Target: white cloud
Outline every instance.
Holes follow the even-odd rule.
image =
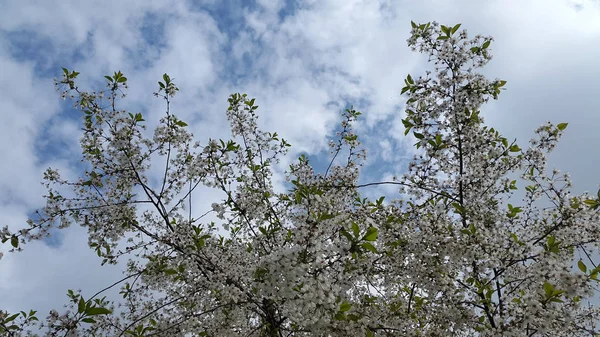
[[[31,207],[41,200],[42,189],[37,179],[31,179],[35,176],[39,158],[35,153],[35,139],[37,134],[42,132],[49,117],[57,112],[58,106],[51,81],[37,79],[33,73],[33,64],[10,59],[5,53],[0,53],[0,67],[3,73],[3,79],[0,83],[0,90],[2,97],[0,101],[0,111],[2,111],[2,117],[0,137],[0,157],[4,164],[0,166],[0,202],[7,204],[18,204]]]

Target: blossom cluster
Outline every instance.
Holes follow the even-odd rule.
[[[76,223],[89,229],[89,245],[106,264],[127,259],[127,274],[119,283],[123,300],[111,301],[69,293],[70,307],[62,316],[54,310],[43,325],[49,336],[76,332],[88,336],[428,336],[582,336],[597,332],[598,308],[591,304],[600,271],[592,257],[600,240],[600,195],[572,195],[569,175],[546,169],[546,156],[555,146],[568,124],[543,124],[525,150],[485,124],[480,109],[490,99],[497,99],[507,81],[488,79],[476,71],[491,61],[491,37],[468,38],[467,31],[435,23],[413,24],[408,46],[427,55],[435,67],[423,77],[407,76],[402,93],[408,94],[404,127],[417,141],[418,152],[405,174],[389,183],[399,186],[400,198],[388,202],[361,197],[358,179],[366,154],[352,128],[360,114],[352,108],[345,111],[338,137],[330,142],[332,160],[324,173],[317,173],[304,155],[289,167],[286,177],[292,188],[282,193],[273,189],[273,167],[291,146],[277,134],[259,130],[256,101],[243,94],[230,95],[226,115],[231,125],[231,140],[209,140],[205,146],[195,141],[185,122],[170,112],[170,101],[178,89],[166,73],[155,95],[164,99],[168,108],[151,135],[147,135],[144,116],[116,108],[126,89],[127,78],[119,72],[107,77],[107,92],[84,92],[74,84],[78,73],[66,71],[58,85],[84,114],[83,160],[89,167],[76,182],[62,179],[58,171],[49,168],[45,175],[47,204],[30,223],[30,228],[17,234],[2,228],[0,236],[17,248],[28,239],[40,239],[54,226],[63,227]],[[218,221],[209,223],[191,207],[191,199],[201,186],[220,190],[223,198],[210,205]],[[0,331],[33,336],[24,329],[34,323],[31,315],[0,314]],[[159,182],[149,173],[152,164],[163,168]],[[521,201],[512,194],[519,189],[526,191]]]

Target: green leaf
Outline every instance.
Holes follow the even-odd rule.
[[[580,260],[578,262],[578,268],[584,273],[588,272],[587,271],[587,266],[582,262],[584,261]]]
[[[65,75],[68,75],[69,73],[68,69],[63,67],[62,69]]]
[[[519,241],[517,235],[515,233],[511,233],[510,236],[513,240],[515,243],[519,243]]]
[[[350,241],[353,241],[353,238],[349,232],[342,228],[340,232],[343,235]]]
[[[82,313],[84,312],[86,307],[86,303],[83,298],[84,297],[80,297],[78,304],[78,313]]]
[[[547,297],[549,297],[553,296],[554,292],[554,286],[548,282],[546,281],[543,286],[544,291]]]
[[[451,30],[451,34],[453,34],[460,28],[461,24],[459,23],[460,24],[456,24]]]
[[[365,243],[361,243],[360,246],[374,253],[378,253],[377,249],[369,242],[363,242]]]
[[[88,317],[84,318],[81,320],[86,323],[90,323],[93,324],[97,322],[92,318]]]
[[[14,235],[11,238],[11,244],[14,248],[18,248],[19,242],[18,237]]]
[[[14,314],[4,319],[3,323],[5,324],[10,322],[17,318],[19,315],[19,313],[15,314]]]
[[[343,139],[349,141],[353,141],[357,139],[358,137],[358,136],[354,134],[355,135],[348,135],[343,137]]]
[[[465,211],[465,209],[464,207],[459,204],[461,203],[456,202],[454,203],[452,203],[452,205],[454,208],[456,213],[462,215],[464,215]]]
[[[351,304],[346,301],[344,301],[340,306],[340,310],[338,311],[342,312],[346,312],[351,309]]]
[[[117,81],[117,82],[122,83],[127,81],[127,78],[123,76],[121,77],[119,77]]]
[[[181,127],[184,127],[188,125],[188,124],[180,120],[178,120],[174,123],[177,125]]]
[[[413,84],[414,84],[414,80],[412,78],[410,74],[408,74],[407,79],[408,83]]]
[[[409,122],[408,118],[406,119],[402,119],[401,121],[403,124],[405,128],[410,128],[414,126],[414,125],[410,120]]]
[[[490,46],[491,42],[489,39],[488,41],[484,42],[482,46],[483,49],[486,49]]]
[[[360,234],[360,229],[357,223],[353,222],[352,223],[352,227],[353,233],[355,238],[358,238]]]
[[[591,199],[587,199],[589,200],[584,200],[584,203],[589,206],[593,209],[597,209],[600,205],[599,201],[597,200]]]
[[[561,131],[563,131],[568,125],[568,123],[559,123],[557,126],[557,128]]]
[[[413,21],[411,21],[411,27],[416,29],[417,27],[418,29],[418,25]]]
[[[474,224],[472,223],[470,224],[469,225],[469,229],[471,233],[471,234],[475,234],[476,232],[476,228]]]
[[[103,76],[110,82],[114,81],[113,80],[113,78],[109,76]]]
[[[101,315],[113,313],[109,309],[100,307],[93,307],[85,310],[85,312],[88,316]]]
[[[521,149],[518,145],[515,144],[513,145],[509,148],[510,153],[511,152],[517,152],[521,150]]]
[[[335,218],[335,215],[327,213],[322,213],[320,214],[319,215],[319,221],[329,220]]]
[[[366,234],[364,235],[363,240],[370,241],[375,241],[377,238],[378,234],[378,230],[374,227],[370,227],[369,229],[368,227]]]
[[[450,35],[450,31],[449,27],[445,26],[446,25],[441,25],[441,28],[442,32],[446,34],[446,35]]]

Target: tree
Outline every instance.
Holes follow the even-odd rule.
[[[53,311],[42,326],[49,336],[64,336],[76,331],[85,336],[582,336],[597,333],[598,308],[589,304],[600,269],[591,258],[598,248],[600,195],[571,195],[569,176],[546,170],[546,156],[554,147],[568,124],[543,124],[526,150],[483,123],[479,108],[491,98],[497,99],[507,81],[487,79],[476,71],[491,59],[489,48],[492,38],[479,36],[469,40],[460,25],[446,26],[435,23],[413,24],[408,46],[429,56],[435,70],[415,79],[409,75],[401,92],[408,95],[404,135],[413,134],[419,152],[404,175],[391,181],[359,185],[358,178],[365,154],[352,128],[360,113],[352,109],[345,111],[337,141],[332,142],[332,161],[325,173],[317,174],[304,155],[286,173],[292,189],[280,194],[272,188],[272,166],[291,146],[275,133],[263,132],[257,126],[256,102],[245,95],[231,94],[227,112],[233,139],[211,140],[204,147],[194,142],[186,123],[172,114],[168,105],[178,89],[166,73],[156,94],[166,101],[166,114],[150,136],[145,129],[143,116],[116,108],[128,81],[120,72],[107,77],[107,92],[84,92],[74,83],[78,73],[65,69],[59,85],[63,97],[72,97],[84,115],[82,144],[83,160],[89,167],[76,182],[63,179],[57,171],[49,168],[43,177],[48,188],[47,204],[29,224],[29,228],[16,233],[3,229],[3,239],[19,249],[25,240],[38,239],[54,226],[67,227],[74,222],[89,229],[89,244],[105,262],[111,264],[128,257],[127,274],[120,283],[123,307],[96,295],[88,298],[69,290],[71,310],[63,314]],[[223,199],[211,205],[220,222],[207,222],[190,207],[193,194],[201,185],[222,190]],[[0,315],[0,330],[11,337],[34,323],[35,312],[11,314]],[[362,198],[359,189],[376,184],[396,184],[401,191],[398,199],[387,202]],[[147,170],[160,158],[164,166],[161,182],[153,183]],[[518,189],[525,189],[522,201],[510,196]],[[578,252],[587,256],[573,267]]]

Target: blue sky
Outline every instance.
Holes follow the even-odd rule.
[[[336,131],[341,112],[351,104],[364,114],[358,129],[369,152],[364,181],[377,181],[402,173],[412,153],[413,139],[403,137],[403,98],[399,94],[408,73],[418,76],[427,68],[426,59],[406,46],[411,19],[417,22],[437,21],[446,24],[460,23],[472,34],[494,35],[492,50],[495,57],[485,71],[488,76],[508,80],[507,91],[482,109],[487,121],[509,138],[518,138],[524,146],[535,128],[546,120],[570,123],[566,135],[551,159],[551,165],[572,173],[576,191],[598,190],[600,108],[597,99],[600,86],[600,2],[596,0],[519,0],[395,1],[389,0],[251,1],[45,1],[24,0],[0,2],[0,111],[2,118],[0,125],[0,225],[20,228],[30,213],[42,204],[44,191],[39,182],[45,168],[52,166],[71,176],[78,174],[79,114],[53,90],[52,78],[60,76],[62,66],[81,72],[80,87],[94,89],[102,85],[102,77],[120,69],[129,78],[130,90],[124,106],[135,112],[142,112],[147,120],[157,120],[164,111],[163,102],[151,96],[162,73],[169,73],[181,89],[172,106],[173,112],[187,122],[201,142],[229,136],[225,113],[228,94],[242,91],[258,99],[261,127],[277,132],[294,146],[283,167],[305,152],[318,167],[325,167],[328,137]],[[99,267],[100,262],[87,247],[85,231],[74,226],[51,239],[27,245],[21,254],[6,254],[0,262],[0,310],[40,309],[41,314],[64,303],[66,289],[81,289],[90,294],[119,278],[120,267]],[[203,213],[219,194],[209,191],[196,206]],[[392,188],[369,189],[368,196],[393,193]],[[282,187],[281,173],[275,177]]]

